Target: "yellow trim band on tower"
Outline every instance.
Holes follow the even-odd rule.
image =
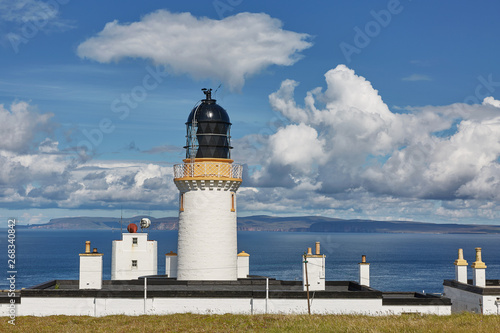
[[[242,178],[234,178],[216,177],[184,177],[180,178],[174,178],[174,181],[181,181],[200,180],[204,180],[225,181],[237,181],[242,182]]]
[[[196,161],[192,163],[174,164],[174,179],[187,178],[185,177],[204,178],[224,178],[222,179],[232,178],[241,179],[242,175],[242,165],[229,163],[227,162],[233,160],[224,160],[222,159],[218,161]]]
[[[225,163],[230,164],[234,162],[235,161],[231,159],[217,158],[194,158],[194,163],[212,162]],[[188,158],[183,160],[184,163],[191,163],[192,161],[192,160]]]

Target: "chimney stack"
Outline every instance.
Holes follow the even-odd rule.
[[[359,283],[360,285],[364,285],[368,287],[370,286],[370,264],[366,262],[366,255],[362,255],[362,259],[360,263],[359,264]]]
[[[325,290],[325,255],[320,253],[320,242],[315,242],[315,254],[312,253],[312,247],[307,248],[307,253],[302,256],[303,261],[302,265],[303,277],[303,290],[307,291],[306,280],[309,284],[309,290],[312,291]],[[306,269],[307,271],[307,278],[306,275]]]
[[[464,260],[463,255],[463,249],[461,248],[459,249],[458,250],[458,259],[456,259],[454,263],[455,267],[455,280],[458,282],[462,283],[467,284],[467,268],[468,264],[466,260]]]
[[[94,248],[92,253],[90,248],[91,242],[86,240],[85,245],[85,253],[80,253],[80,262],[79,285],[79,289],[102,289],[103,265],[103,254],[97,252],[97,248]]]
[[[241,251],[237,256],[237,268],[238,278],[247,278],[249,274],[249,263],[250,255],[244,251]]]
[[[482,287],[486,287],[486,282],[485,271],[487,267],[483,261],[482,262],[481,248],[477,247],[479,248],[474,249],[476,250],[476,260],[471,266],[473,269],[473,280],[474,286]]]

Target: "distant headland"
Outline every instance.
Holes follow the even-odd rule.
[[[355,219],[351,220],[314,216],[281,217],[262,215],[238,217],[238,231],[263,231],[286,232],[338,232],[361,233],[430,233],[453,234],[483,234],[490,233],[495,234],[500,233],[500,225],[490,225],[430,223],[407,221],[380,221]],[[118,230],[122,227],[126,230],[126,226],[130,223],[138,223],[143,216],[136,216],[122,219],[122,225],[119,218],[101,217],[72,217],[51,219],[47,224],[20,225],[16,227],[26,229],[76,229],[80,230],[89,229],[111,229]],[[152,223],[151,230],[178,230],[178,217],[167,217],[159,218],[149,217]]]

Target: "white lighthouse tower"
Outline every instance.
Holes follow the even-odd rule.
[[[237,280],[237,230],[236,207],[236,192],[242,181],[242,165],[234,164],[230,157],[230,129],[231,125],[228,113],[211,98],[211,89],[203,89],[206,96],[191,112],[186,123],[187,130],[186,157],[183,164],[174,165],[174,181],[180,192],[179,203],[179,218],[177,280]]]

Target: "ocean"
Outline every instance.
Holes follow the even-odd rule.
[[[321,252],[326,255],[326,280],[358,280],[358,264],[364,254],[370,264],[371,286],[376,289],[384,291],[411,291],[441,293],[443,279],[454,279],[454,263],[458,248],[464,248],[464,256],[469,264],[469,278],[473,278],[470,266],[475,259],[475,247],[481,247],[483,260],[487,264],[486,279],[500,279],[500,235],[492,234],[423,234],[321,233],[260,232],[238,232],[238,252],[244,251],[250,254],[250,274],[286,280],[301,280],[301,266],[302,256],[307,247],[314,247],[316,241],[321,241]],[[17,229],[15,241],[16,245],[16,288],[26,288],[52,279],[79,279],[79,254],[84,252],[86,240],[90,240],[92,248],[96,247],[100,253],[104,253],[103,262],[104,279],[110,279],[111,257],[111,240],[121,239],[120,230],[29,230]],[[158,241],[158,273],[163,275],[165,267],[164,254],[176,250],[177,240],[177,231],[166,231],[150,230],[149,238]],[[3,230],[4,236],[0,240],[0,257],[3,262],[5,279],[0,280],[0,289],[7,289],[7,232]]]

